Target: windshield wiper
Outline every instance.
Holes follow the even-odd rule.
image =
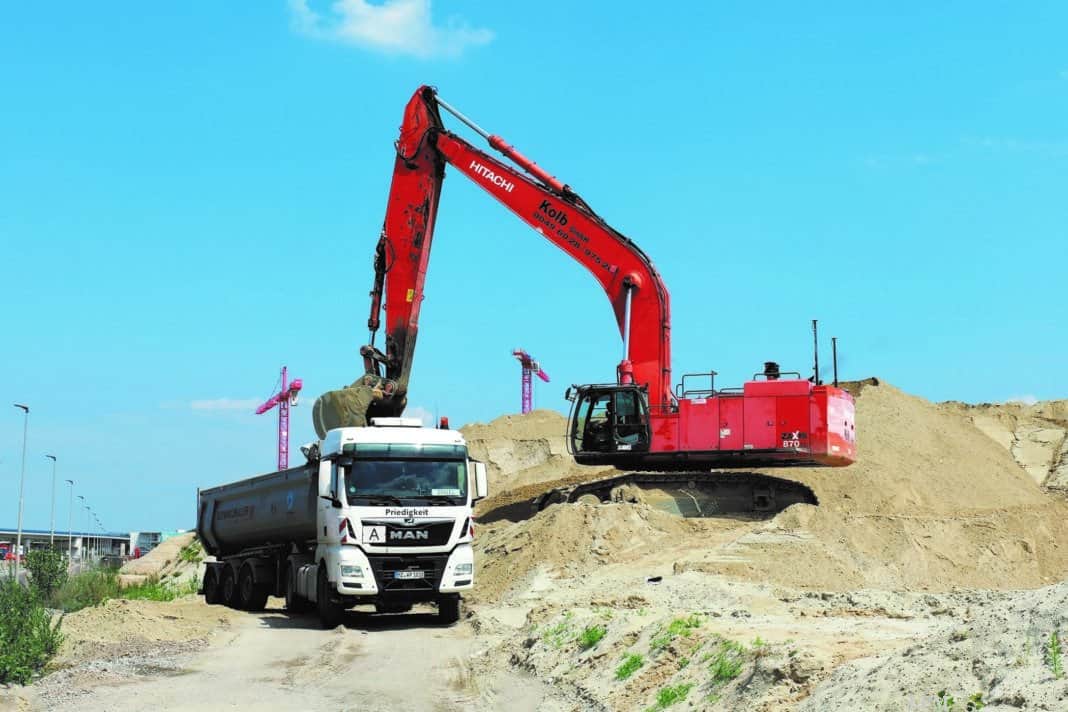
[[[419,499],[442,500],[453,506],[460,505],[464,503],[462,498],[449,495],[413,495],[412,498]]]
[[[403,502],[395,496],[382,494],[369,494],[367,495],[356,495],[356,498],[369,500],[368,501],[369,506],[381,506],[388,505],[403,506]]]

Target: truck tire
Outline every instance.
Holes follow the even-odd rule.
[[[238,595],[241,609],[255,612],[264,610],[268,596],[267,588],[256,584],[251,567],[247,565],[242,568],[238,583]]]
[[[461,598],[457,595],[441,597],[437,603],[438,610],[437,619],[440,624],[448,625],[452,625],[459,621],[461,612]]]
[[[223,596],[221,584],[218,573],[218,568],[214,566],[209,566],[206,571],[203,586],[205,602],[210,605],[217,605],[223,603]]]
[[[287,612],[291,614],[302,614],[307,612],[309,607],[309,602],[297,592],[297,569],[291,565],[287,567],[285,597],[285,603]]]
[[[325,563],[319,565],[317,585],[317,608],[321,626],[325,629],[332,629],[343,623],[344,609],[339,603],[332,601]]]
[[[224,565],[220,584],[221,596],[221,603],[233,608],[239,608],[240,605],[236,582],[234,579],[233,570],[230,565]]]

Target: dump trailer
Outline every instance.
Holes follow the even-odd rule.
[[[358,605],[372,605],[376,612],[405,612],[416,603],[434,603],[441,621],[450,624],[459,619],[462,593],[474,587],[473,504],[488,494],[485,464],[469,459],[463,435],[454,430],[425,428],[416,418],[374,418],[368,426],[330,429],[322,440],[304,448],[307,464],[198,491],[197,532],[207,551],[217,559],[207,565],[202,591],[207,602],[253,611],[264,609],[269,595],[284,597],[287,610],[297,613],[315,609],[324,628],[340,624],[346,610]]]

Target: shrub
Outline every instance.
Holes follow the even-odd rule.
[[[580,634],[579,639],[580,645],[583,650],[587,650],[595,646],[606,634],[606,627],[602,625],[594,625],[586,627]]]
[[[632,654],[627,655],[627,656],[615,671],[615,676],[617,680],[624,680],[628,678],[644,664],[644,658],[639,654]]]
[[[49,549],[36,549],[28,552],[25,559],[25,566],[29,574],[30,583],[43,602],[50,599],[54,592],[65,583],[68,577],[68,565],[66,557],[63,553],[51,548]]]
[[[26,684],[42,668],[55,653],[62,641],[60,630],[61,618],[53,623],[50,615],[37,595],[19,585],[12,579],[0,582],[0,683],[11,683]]]

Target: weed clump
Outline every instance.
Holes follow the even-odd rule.
[[[644,659],[642,655],[633,653],[626,656],[623,661],[615,671],[615,678],[618,680],[626,680],[635,672],[644,665]]]
[[[606,634],[607,630],[604,625],[594,625],[586,627],[579,635],[579,642],[580,646],[583,650],[587,650],[595,646]]]
[[[653,707],[649,708],[650,711],[663,710],[685,699],[694,685],[690,683],[671,686],[666,686],[658,691],[656,703]]]

